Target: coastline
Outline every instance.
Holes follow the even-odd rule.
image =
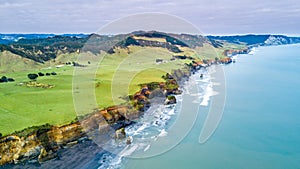
[[[88,144],[91,140],[85,134],[81,133],[81,136],[76,138],[74,143],[74,139],[67,141],[69,140],[65,140],[66,143],[70,143],[68,144],[64,144],[67,145],[62,147],[62,148],[57,149],[57,152],[55,152],[55,156],[49,159],[44,160],[46,161],[41,161],[33,159],[24,160],[16,163],[17,164],[13,164],[3,165],[6,167],[11,167],[16,166],[14,167],[27,165],[30,166],[37,166],[45,164],[46,165],[52,161],[54,161],[55,164],[57,159],[63,159],[63,157],[61,157],[61,154],[65,154],[62,152],[69,152],[68,150],[69,148],[71,153],[73,150],[72,146],[77,146],[77,144],[80,148],[82,144],[83,148],[87,142]],[[165,96],[162,97],[158,97],[151,100],[151,102],[152,106],[144,113],[151,111],[150,112],[155,110],[158,106],[164,106]],[[182,78],[180,82],[180,88],[182,88],[186,81],[186,78]],[[80,124],[74,127],[78,129],[80,128],[78,128]]]
[[[92,145],[90,144],[91,140],[87,140],[87,141],[74,145],[74,148],[72,147],[66,149],[58,150],[62,152],[68,152],[66,153],[62,153],[62,155],[65,154],[76,154],[76,156],[80,156],[81,153],[78,153],[82,151],[84,152],[84,149],[82,149],[79,147],[85,147],[85,149],[89,149],[89,147],[94,150],[95,149],[98,147],[99,148],[97,144]],[[120,160],[120,157],[118,157],[109,153],[102,149],[98,149],[96,154],[95,157],[89,159],[91,160],[89,161],[93,161],[95,165],[98,164],[99,166],[99,161],[106,162],[104,161],[106,160],[103,161],[103,156],[108,159],[110,160],[114,160],[114,162],[116,162]],[[25,166],[35,167],[44,166],[48,166],[51,168],[52,165],[50,164],[56,164],[63,163],[63,156],[62,156],[57,159],[53,159],[48,161],[46,161],[40,164],[34,164],[26,163]],[[24,166],[24,164],[20,164],[16,165],[12,164],[13,165],[9,165],[9,167],[16,168],[20,167],[20,168]],[[70,164],[77,162],[75,161],[69,160]],[[151,107],[154,108],[154,105],[150,107],[149,112],[151,109]],[[161,101],[160,104],[162,105]],[[78,148],[81,150],[76,149]],[[183,83],[182,83],[180,84],[185,84]],[[181,88],[183,88],[182,85]],[[90,164],[92,165],[93,164],[89,163]],[[83,157],[85,156],[84,154]],[[65,161],[64,164],[66,163]]]
[[[147,111],[152,112],[162,106],[164,101],[168,101],[171,105],[177,100],[177,105],[179,101],[178,97],[182,96],[180,91],[182,87],[182,82],[173,84],[179,85],[179,89],[169,91],[177,99],[173,100],[164,98],[158,104],[154,103],[154,100],[149,99],[146,93],[150,91],[147,85],[147,87],[141,85],[141,90],[133,95],[134,100],[138,100],[136,105],[135,105],[138,111],[130,112],[127,109],[126,105],[116,105],[100,110],[95,111],[79,121],[77,120],[71,122],[63,126],[54,126],[46,124],[41,126],[36,126],[4,136],[0,136],[0,164],[9,156],[13,159],[8,162],[16,166],[21,166],[27,163],[31,164],[35,163],[38,165],[62,158],[59,153],[71,151],[73,147],[89,144],[93,138],[89,136],[83,128],[81,122],[89,129],[91,133],[97,130],[109,135],[108,131],[112,128],[116,130],[125,128],[125,134],[119,136],[127,138],[126,134],[129,133],[126,129],[131,127],[141,120],[140,117],[143,118]],[[268,47],[273,45],[264,44],[266,45],[248,46],[247,51],[245,48],[241,50],[230,49],[224,53],[226,58],[218,59],[204,60],[197,62],[193,62],[188,65],[191,69],[189,73],[186,77],[191,77],[191,74],[195,73],[200,67],[208,67],[215,64],[229,64],[236,61],[238,55],[248,54],[251,55],[259,47]],[[208,105],[210,96],[214,94],[211,86],[209,85],[202,89],[207,93],[203,95],[203,101],[198,105],[203,106]],[[169,134],[165,130],[161,130],[158,136],[163,137]],[[174,109],[171,109],[167,114],[174,115]],[[108,136],[109,137],[108,141],[114,140],[114,137]],[[145,152],[150,148],[147,146],[144,150]],[[144,127],[143,127],[137,131],[142,131]],[[299,45],[297,44],[285,44],[288,45]],[[98,118],[102,115],[102,119]],[[125,116],[125,120],[121,119]],[[106,150],[98,150],[102,152]],[[117,133],[111,133],[115,135]]]
[[[119,168],[128,162],[131,157],[133,158],[138,157],[138,153],[147,153],[150,148],[156,148],[152,146],[157,146],[159,140],[164,138],[169,137],[169,131],[177,121],[180,115],[186,116],[180,110],[183,103],[183,95],[192,95],[197,97],[200,99],[193,99],[193,104],[199,104],[204,107],[208,106],[211,97],[215,95],[215,93],[209,90],[205,90],[212,85],[211,81],[211,77],[206,69],[214,69],[211,67],[206,68],[198,70],[195,74],[191,74],[188,79],[181,81],[180,89],[182,90],[182,93],[177,95],[176,96],[177,103],[169,105],[164,105],[162,101],[158,102],[154,104],[145,112],[143,117],[135,124],[129,126],[125,128],[126,132],[127,133],[134,138],[135,138],[132,145],[123,145],[118,154],[105,153],[105,158],[109,160],[100,159],[102,166],[99,166],[100,169],[111,168]],[[189,88],[191,88],[191,85],[196,85],[201,88],[197,93],[189,93]],[[117,149],[123,144],[113,144],[119,146],[113,147]],[[205,78],[200,78],[200,74],[205,74]]]
[[[56,152],[61,149],[67,149],[72,146],[90,139],[88,135],[82,129],[82,124],[87,125],[89,129],[93,130],[99,126],[93,124],[95,119],[97,124],[104,124],[103,120],[96,120],[100,116],[96,113],[100,111],[98,111],[94,114],[89,115],[88,120],[84,119],[83,121],[68,124],[64,126],[59,127],[51,126],[45,126],[45,129],[40,130],[40,129],[33,131],[33,134],[19,137],[13,135],[9,135],[1,138],[1,142],[5,144],[8,142],[13,145],[19,147],[24,141],[26,142],[30,141],[34,144],[39,142],[43,143],[32,147],[29,147],[28,151],[22,152],[25,154],[16,156],[15,155],[16,152],[11,152],[10,155],[14,160],[9,160],[1,164],[13,163],[12,162],[16,164],[21,163],[21,165],[24,161],[35,162],[39,163],[50,160],[57,157]],[[182,75],[177,76],[175,71],[174,73],[176,81],[174,82],[179,82],[178,86],[182,87],[184,81],[192,75],[203,67],[207,67],[214,64],[228,64],[232,62],[231,58],[228,57],[217,61],[215,60],[206,60],[204,65],[204,61],[197,62],[193,62],[193,64],[189,65],[190,71],[183,73],[184,72],[178,73]],[[140,112],[136,112],[132,114],[123,114],[126,119],[135,119],[139,118],[142,113]],[[177,88],[167,91],[168,95],[180,94]],[[102,125],[102,129],[104,133],[108,131],[111,126],[107,125]],[[142,101],[147,103],[143,104],[141,108],[147,107],[148,101],[146,97],[142,97]],[[111,117],[107,117],[105,113],[102,109],[100,112],[104,117],[105,121],[109,121]],[[118,106],[113,106],[113,111],[117,111],[118,114],[120,114]],[[124,124],[123,121],[119,127],[117,124],[117,129],[131,124]],[[52,143],[49,142],[49,139],[54,140],[54,149]],[[201,105],[206,105],[207,99]],[[61,134],[57,138],[56,134],[60,132]],[[49,137],[49,132],[53,134]],[[0,160],[4,160],[2,155]],[[117,118],[116,121],[113,120],[113,122],[117,122]],[[141,97],[136,98],[139,100]],[[138,103],[137,106],[141,106]],[[42,141],[46,139],[46,142]],[[48,146],[51,149],[47,149]],[[144,89],[142,88],[140,92]],[[67,135],[66,139],[64,137]]]

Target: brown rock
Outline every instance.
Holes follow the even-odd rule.
[[[118,140],[126,138],[126,135],[125,130],[126,129],[122,128],[118,130],[116,130],[115,135],[115,139],[119,139]]]

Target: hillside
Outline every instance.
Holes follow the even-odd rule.
[[[19,55],[14,54],[8,51],[2,51],[4,52],[0,52],[0,73],[5,73],[10,72],[10,73],[14,72],[18,72],[27,70],[40,68],[42,65],[39,63],[29,59],[22,57]]]
[[[166,33],[154,31],[144,32],[146,31],[138,31],[126,34],[113,35],[113,36],[93,34],[90,35],[76,34],[55,35],[51,34],[30,34],[26,35],[12,34],[6,35],[0,33],[0,37],[4,44],[0,44],[0,51],[9,51],[24,58],[27,58],[40,63],[44,63],[48,61],[53,60],[61,54],[78,53],[81,51],[85,52],[89,51],[95,54],[100,53],[100,51],[105,51],[111,54],[114,52],[114,48],[119,48],[117,47],[125,48],[131,45],[146,47],[146,46],[153,47],[159,47],[166,48],[171,51],[177,53],[181,52],[180,47],[188,47],[193,49],[200,48],[207,44],[214,47],[217,50],[235,45],[252,46],[278,45],[285,44],[300,43],[300,37],[289,37],[281,35],[249,35],[227,36],[207,36],[183,34]]]
[[[17,41],[12,41],[7,44],[0,44],[0,51],[9,51],[13,53],[22,57],[30,59],[40,63],[44,63],[48,61],[56,58],[59,54],[66,53],[73,53],[82,51],[85,52],[89,51],[96,54],[101,51],[105,51],[109,53],[113,53],[113,48],[120,47],[124,48],[130,45],[155,47],[159,47],[166,48],[171,51],[177,53],[181,52],[178,47],[179,46],[185,47],[188,46],[192,48],[202,47],[204,43],[208,43],[213,45],[216,47],[221,47],[221,43],[217,43],[202,36],[197,35],[177,34],[170,34],[159,32],[154,31],[148,32],[139,31],[134,33],[116,35],[112,36],[93,34],[86,36],[77,37],[75,36],[50,36],[46,38],[34,38],[36,39],[28,38],[22,38]],[[138,37],[158,38],[165,39],[165,42],[159,42],[154,40],[150,41],[149,39],[134,39],[133,36]]]
[[[79,51],[83,46],[87,39],[83,38],[71,37],[57,36],[52,37],[37,39],[21,39],[16,42],[5,45],[0,45],[0,51],[10,51],[10,52],[35,61],[38,62],[43,63],[52,59],[55,59],[58,54],[60,53],[64,53],[79,52]]]

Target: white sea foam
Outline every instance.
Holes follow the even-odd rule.
[[[138,133],[142,131],[146,128],[148,127],[148,123],[145,123],[135,131]]]
[[[168,113],[168,115],[175,115],[175,109],[171,109]]]
[[[159,133],[158,137],[162,137],[167,136],[168,133],[167,132],[164,128],[162,131],[161,129],[160,135]]]
[[[237,55],[233,56],[232,55],[232,60],[237,60],[238,56],[237,58]]]
[[[195,94],[190,94],[190,96],[200,96],[202,94],[198,93],[193,93]]]
[[[121,167],[122,157],[120,156],[113,157],[113,155],[109,154],[104,154],[98,162],[101,166],[98,167],[98,169],[114,169],[119,168]]]
[[[222,84],[217,82],[215,82],[210,83],[214,86],[220,86]]]
[[[250,52],[248,54],[250,55],[254,55],[256,53],[257,49],[256,48],[252,48]]]
[[[203,97],[203,99],[201,103],[199,104],[202,106],[208,106],[210,99],[210,97],[214,95],[214,91],[213,90],[212,85],[208,85],[206,88],[205,93]]]
[[[136,145],[134,145],[130,146],[132,145],[127,145],[119,154],[120,157],[130,156],[136,149],[137,151],[138,145],[134,144]]]
[[[152,136],[151,139],[153,139],[155,142],[158,138],[158,136]]]
[[[144,152],[148,150],[149,149],[151,145],[147,145],[145,149],[144,148]]]
[[[200,103],[200,98],[198,98],[194,100],[193,99],[192,103]]]
[[[137,135],[144,131],[145,129],[149,127],[149,123],[144,122],[141,126],[137,128],[136,126],[132,127],[126,131],[126,133],[134,136],[135,135]]]
[[[219,94],[218,92],[214,91],[212,87],[210,86],[208,86],[205,92],[205,96],[204,94],[203,99],[201,103],[199,104],[202,106],[208,106],[209,102],[211,97]]]
[[[177,101],[180,102],[182,101],[182,95],[177,95],[175,96]],[[174,107],[175,106],[171,107],[174,108]]]
[[[204,79],[199,79],[195,80],[196,82],[200,82],[207,83],[211,80],[208,78],[202,78]]]

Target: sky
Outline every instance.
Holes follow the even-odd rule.
[[[178,17],[194,25],[205,34],[221,35],[240,34],[270,34],[300,35],[300,0],[175,0],[85,0],[0,0],[0,33],[54,33],[58,34],[65,33],[92,33],[121,18],[145,12],[152,12],[168,14]]]

